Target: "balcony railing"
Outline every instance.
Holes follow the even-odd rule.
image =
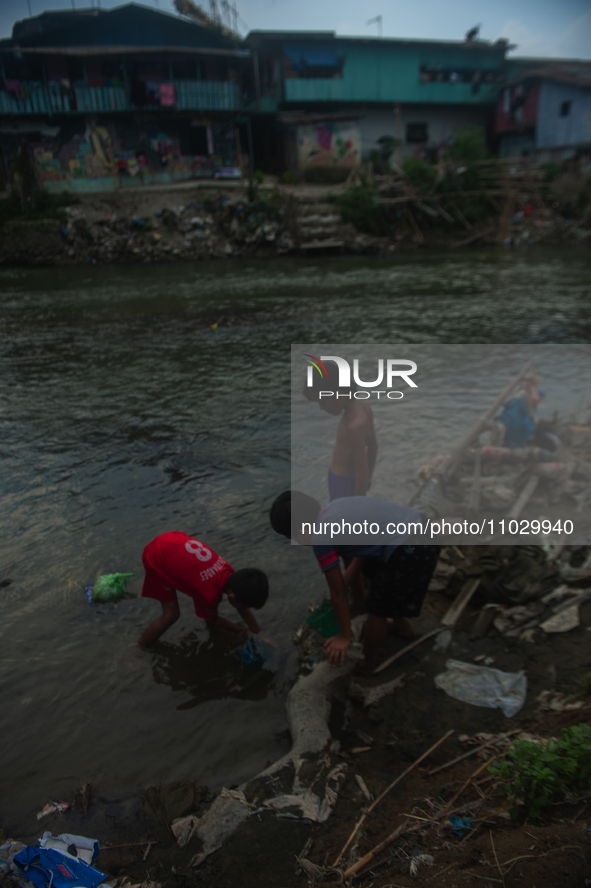
[[[57,82],[22,82],[16,92],[0,91],[0,114],[7,115],[48,114],[67,114],[159,109],[164,106],[166,110],[238,110],[240,106],[240,86],[234,81],[200,81],[174,80],[176,104],[163,106],[158,101],[134,106],[124,87],[100,87],[83,84],[75,85],[68,89]]]

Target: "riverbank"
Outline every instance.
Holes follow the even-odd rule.
[[[385,256],[424,248],[460,250],[475,246],[496,245],[505,248],[523,248],[537,244],[584,244],[591,234],[589,219],[567,218],[548,206],[527,207],[506,219],[493,210],[472,223],[461,213],[455,218],[446,213],[440,217],[433,207],[416,199],[424,214],[420,227],[410,209],[398,210],[389,234],[377,236],[343,221],[338,201],[346,189],[342,186],[331,187],[307,185],[288,187],[272,184],[245,189],[238,183],[210,183],[191,182],[168,186],[150,186],[72,197],[73,203],[59,211],[60,218],[15,218],[3,223],[0,250],[1,265],[58,266],[96,264],[168,263],[184,261],[340,254]]]
[[[415,628],[420,642],[379,675],[366,678],[319,663],[321,641],[310,629],[293,636],[299,648],[300,678],[288,701],[293,741],[292,753],[242,785],[226,787],[213,801],[207,786],[179,783],[148,787],[141,797],[108,798],[99,785],[83,784],[68,802],[72,808],[21,824],[20,840],[33,843],[43,830],[99,837],[102,849],[95,864],[121,883],[168,886],[216,884],[216,888],[258,888],[262,884],[299,888],[307,884],[332,885],[339,882],[339,873],[347,870],[397,830],[396,839],[385,843],[370,863],[347,876],[355,885],[406,888],[418,883],[467,888],[483,881],[492,884],[507,876],[526,888],[582,885],[591,864],[589,791],[570,793],[533,815],[521,804],[515,817],[486,767],[504,757],[514,739],[545,740],[574,725],[590,724],[588,630],[591,625],[591,600],[580,605],[580,625],[570,631],[551,635],[521,619],[509,628],[498,620],[484,631],[477,617],[486,612],[487,596],[474,597],[448,636],[435,635],[466,577],[493,575],[496,554],[480,546],[447,549]],[[523,708],[509,719],[501,711],[458,701],[433,685],[450,658],[527,676],[527,695]],[[527,556],[544,568],[544,587],[553,588],[568,570],[581,573],[570,581],[572,588],[588,588],[591,578],[582,575],[583,551],[541,554]],[[328,741],[315,747],[310,727],[324,710],[326,687],[331,704]],[[517,597],[531,581],[531,570],[523,569],[507,588]],[[409,640],[390,636],[383,659],[407,648]],[[396,779],[396,783],[365,820],[362,814]],[[505,561],[524,555],[505,547]],[[5,835],[11,834],[10,820],[4,818]],[[512,612],[497,607],[496,616]]]

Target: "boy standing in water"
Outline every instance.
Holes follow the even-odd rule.
[[[162,615],[150,624],[139,639],[138,645],[143,648],[147,647],[163,634],[180,616],[177,594],[177,589],[193,599],[196,614],[210,625],[240,633],[259,633],[260,628],[250,608],[260,609],[266,602],[268,595],[268,579],[264,572],[256,568],[247,568],[236,571],[210,548],[199,541],[180,532],[169,532],[160,535],[147,545],[141,557],[146,571],[141,597],[154,598],[162,604]],[[218,606],[224,594],[247,626],[241,626],[218,615]]]
[[[318,403],[321,410],[333,416],[341,416],[337,431],[337,437],[328,474],[329,497],[331,501],[342,497],[357,496],[365,496],[370,488],[378,450],[377,439],[375,434],[372,409],[365,402],[354,398],[355,387],[344,389],[338,389],[338,371],[331,367],[328,371],[328,378],[315,383],[313,387],[303,389],[307,399]],[[320,391],[326,389],[333,391],[335,395],[319,397]]]

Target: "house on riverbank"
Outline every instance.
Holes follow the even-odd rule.
[[[499,93],[495,117],[495,131],[499,139],[499,149],[502,156],[528,155],[532,160],[562,162],[580,158],[586,167],[591,168],[591,62],[580,60],[513,59],[508,62],[506,86]]]
[[[213,22],[207,26],[131,3],[109,10],[89,8],[64,12],[47,12],[15,23],[10,39],[0,40],[0,148],[6,179],[11,158],[24,143],[34,158],[40,179],[50,190],[99,191],[141,182],[149,185],[199,177],[240,177],[241,146],[235,120],[242,103],[242,79],[250,54],[237,36]]]
[[[304,171],[312,167],[354,166],[371,150],[380,147],[380,139],[396,140],[398,157],[419,152],[434,157],[448,144],[460,127],[481,126],[491,134],[498,91],[504,82],[507,41],[501,40],[491,43],[475,39],[460,41],[411,40],[377,38],[341,37],[332,32],[276,32],[252,31],[244,42],[253,55],[254,95],[245,108],[253,117],[256,162],[263,165],[279,155],[286,167]]]

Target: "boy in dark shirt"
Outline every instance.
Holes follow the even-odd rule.
[[[160,535],[147,545],[142,556],[145,572],[142,596],[159,600],[162,606],[162,615],[149,625],[138,641],[140,647],[147,647],[163,634],[180,616],[177,594],[177,589],[193,599],[196,615],[206,620],[208,624],[236,632],[258,633],[260,628],[250,608],[261,608],[268,598],[268,579],[264,572],[256,568],[248,568],[236,571],[210,548],[199,541],[180,532],[169,532]],[[247,629],[218,615],[218,606],[224,594],[246,624]]]
[[[343,665],[351,639],[351,623],[346,588],[357,574],[362,572],[369,582],[370,590],[365,600],[368,613],[363,644],[364,659],[358,667],[369,674],[373,671],[378,652],[386,636],[389,618],[393,621],[393,628],[401,634],[413,634],[409,618],[418,616],[437,562],[440,546],[403,544],[408,540],[420,535],[423,522],[421,514],[414,509],[369,497],[345,497],[333,501],[322,510],[315,499],[299,492],[286,491],[275,500],[271,508],[270,517],[273,530],[297,542],[313,544],[314,553],[326,578],[340,633],[325,642],[326,657],[333,666]],[[338,536],[345,541],[331,542],[331,525],[344,525],[354,529]],[[380,530],[356,534],[355,527],[377,525]],[[340,558],[350,561],[345,571],[341,571]]]

